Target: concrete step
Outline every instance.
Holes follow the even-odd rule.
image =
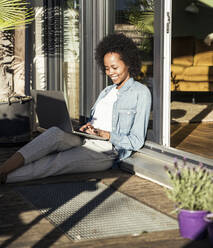
[[[180,166],[183,162],[183,158],[187,158],[187,165],[192,166],[197,166],[201,163],[210,169],[213,169],[213,160],[206,158],[186,152],[173,148],[164,147],[154,143],[150,142],[146,142],[145,146],[138,152],[120,164],[120,168],[134,174],[164,186],[170,188],[171,186],[169,179],[164,167],[166,165],[172,171],[174,167],[175,158]]]

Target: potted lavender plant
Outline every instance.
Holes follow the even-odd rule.
[[[204,217],[211,211],[212,205],[210,201],[212,197],[213,188],[212,177],[213,173],[201,164],[198,166],[194,166],[194,167],[186,165],[186,160],[184,159],[183,165],[178,165],[177,161],[174,162],[174,169],[169,169],[166,165],[165,167],[171,183],[172,188],[166,190],[167,196],[175,203],[178,214],[178,218],[180,231],[181,236],[187,238],[194,240],[200,239],[204,237],[207,226],[207,224],[204,220]]]

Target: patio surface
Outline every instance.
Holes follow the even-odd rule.
[[[165,194],[163,187],[152,182],[127,173],[118,169],[114,169],[105,172],[58,176],[24,183],[14,184],[4,186],[0,185],[0,247],[22,248],[33,247],[39,248],[44,247],[64,248],[69,247],[111,247],[122,248],[126,247],[157,248],[161,247],[168,248],[206,248],[211,247],[207,239],[196,242],[181,238],[178,230],[160,231],[141,234],[137,236],[124,236],[113,238],[108,238],[96,240],[82,241],[75,241],[71,240],[45,218],[41,216],[41,213],[37,210],[28,202],[13,190],[14,185],[26,185],[71,182],[77,182],[99,180],[103,183],[151,207],[156,210],[174,218],[177,216],[171,213],[173,207],[173,203],[169,201]],[[19,147],[0,147],[0,164],[9,156]]]

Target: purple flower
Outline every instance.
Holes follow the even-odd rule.
[[[183,164],[185,167],[187,159],[184,155],[183,160]]]
[[[204,166],[202,162],[200,162],[199,165],[200,168],[203,168]]]
[[[177,177],[177,179],[181,180],[181,171],[179,169],[176,175]]]
[[[175,156],[174,161],[174,166],[177,171],[179,169],[178,166],[177,158]]]

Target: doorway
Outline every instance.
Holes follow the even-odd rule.
[[[212,21],[213,8],[199,1],[172,0],[172,28],[171,51],[171,132],[170,143],[172,147],[211,159],[213,158],[213,41],[209,38],[213,32],[212,25],[209,25]]]

